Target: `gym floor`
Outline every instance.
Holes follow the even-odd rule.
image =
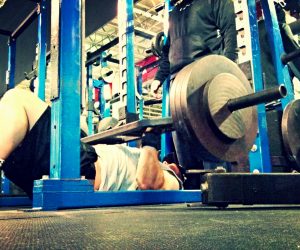
[[[144,206],[65,210],[47,212],[21,208],[0,208],[0,249],[300,249],[300,206],[231,206],[221,210],[214,207],[207,207],[196,204],[177,204],[175,205],[166,205]]]

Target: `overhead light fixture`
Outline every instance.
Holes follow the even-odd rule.
[[[7,0],[0,0],[0,8],[3,7],[6,1]]]

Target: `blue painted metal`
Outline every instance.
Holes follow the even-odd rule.
[[[136,87],[135,71],[134,54],[134,25],[133,0],[118,0],[118,18],[119,36],[120,58],[120,80],[121,84],[120,97],[120,107],[126,107],[126,113],[130,113],[132,115],[137,114]],[[134,147],[138,144],[134,141],[128,143],[128,145]],[[126,104],[124,102],[126,98]]]
[[[93,87],[96,88],[100,88],[104,85],[104,81],[103,80],[99,80],[93,79]]]
[[[171,115],[170,106],[169,94],[170,84],[170,77],[168,77],[163,84],[162,108],[162,117],[168,117]],[[174,150],[172,142],[172,136],[171,132],[166,132],[168,133],[163,133],[161,136],[161,152],[160,156],[162,160],[166,155]],[[169,22],[169,12],[172,11],[172,7],[173,8],[170,2],[170,0],[165,0],[164,24],[164,42],[166,42],[168,37],[168,33],[169,27],[168,28]]]
[[[142,120],[144,115],[144,105],[143,90],[142,86],[143,84],[142,77],[142,73],[143,73],[141,69],[139,67],[138,69],[137,84],[137,88],[138,94],[139,94],[141,98],[139,100],[139,119]]]
[[[127,24],[125,35],[126,33],[126,44],[127,76],[127,112],[132,113],[137,113],[136,96],[136,85],[135,72],[134,51],[134,15],[133,10],[134,6],[133,4],[133,0],[118,0],[121,1],[126,1],[126,14],[127,18],[126,22]]]
[[[105,117],[109,117],[111,116],[110,107],[110,103],[105,100],[104,95],[104,81],[103,84],[100,89],[99,97],[100,109],[101,116],[104,118]],[[105,59],[107,56],[106,52],[105,51],[101,53],[101,68],[108,67],[107,60]]]
[[[8,89],[11,89],[15,87],[15,76],[16,58],[16,41],[14,38],[10,38],[8,44],[9,48],[8,49],[8,73],[7,77],[6,82]]]
[[[7,179],[2,171],[0,171],[1,173],[1,194],[10,194],[10,183],[9,179]]]
[[[87,83],[88,99],[87,97],[88,105],[88,116],[87,120],[88,128],[88,135],[92,135],[94,133],[93,124],[93,110],[90,110],[93,102],[93,84],[92,73],[93,65],[91,64],[87,66]]]
[[[41,100],[45,100],[45,92],[46,72],[46,65],[47,43],[47,10],[46,6],[47,4],[47,0],[41,0],[39,4],[39,12],[40,10],[38,17],[38,96]]]
[[[170,78],[168,77],[165,81],[163,85],[163,90],[162,109],[162,117],[170,117],[170,112],[171,114],[170,107],[169,93],[170,85]],[[172,136],[171,132],[166,132],[168,133],[162,133],[161,138],[161,153],[160,155],[161,159],[168,154],[173,151],[174,151],[172,141]]]
[[[25,206],[32,206],[32,201],[27,197],[19,197],[7,196],[3,196],[5,197],[0,197],[0,207],[8,207]]]
[[[267,173],[271,172],[271,164],[269,146],[269,141],[267,132],[266,115],[265,104],[261,104],[257,106],[258,118],[258,134],[255,143],[257,150],[249,153],[250,167],[251,172],[255,169],[259,170],[261,172]],[[262,71],[260,53],[259,37],[257,21],[256,6],[256,0],[248,0],[248,6],[250,26],[251,37],[252,57],[251,64],[252,62],[253,80],[253,87],[255,92],[263,90],[263,86]]]
[[[102,206],[100,207],[109,206],[142,205],[147,204],[169,204],[174,203],[197,202],[202,202],[200,190],[161,191],[159,190],[135,191],[97,192],[93,191],[93,188],[87,180],[67,180],[63,181],[57,180],[40,180],[35,181],[33,205],[33,208],[40,208],[44,210],[53,210],[67,208],[89,207]]]
[[[80,127],[79,123],[80,107],[80,93],[81,71],[81,0],[61,0],[60,30],[60,46],[59,51],[60,55],[59,92],[59,98],[52,101],[51,140],[50,178],[67,179],[80,178]]]
[[[261,4],[262,6],[265,19],[265,24],[268,36],[269,36],[269,41],[271,41],[270,45],[272,53],[272,57],[278,83],[279,84],[284,84],[287,89],[288,93],[287,97],[283,98],[281,101],[282,108],[284,109],[287,104],[294,99],[294,95],[293,88],[290,75],[289,76],[288,66],[284,66],[281,60],[281,56],[284,52],[284,49],[281,35],[277,19],[276,9],[273,0],[261,0]]]
[[[105,84],[103,84],[99,89],[99,97],[98,95],[99,100],[100,108],[99,106],[101,117],[104,117],[104,115],[106,107],[106,101],[104,97],[104,88]]]

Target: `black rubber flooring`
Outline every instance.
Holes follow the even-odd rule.
[[[237,206],[232,206],[224,210],[207,207],[191,207],[184,204],[179,205],[147,206],[87,209],[65,210],[50,212],[35,212],[18,209],[0,209],[0,249],[300,249],[300,206],[251,206],[247,207]]]

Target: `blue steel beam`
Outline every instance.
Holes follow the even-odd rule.
[[[88,118],[87,116],[88,131],[88,135],[92,135],[93,133],[93,82],[92,75],[93,65],[91,64],[87,66],[87,97],[88,95],[87,102],[88,100],[87,110]]]
[[[20,196],[22,197],[5,196],[4,197],[0,197],[0,207],[8,207],[25,206],[32,206],[32,202],[28,197]]]
[[[251,173],[255,168],[261,172],[268,173],[272,171],[271,167],[271,163],[269,147],[269,141],[267,131],[266,114],[265,105],[261,104],[257,106],[258,118],[258,134],[254,143],[258,149],[252,151],[249,153],[250,167]],[[260,54],[259,35],[257,22],[256,5],[256,0],[248,0],[248,6],[250,27],[251,37],[252,57],[251,64],[252,62],[253,80],[254,84],[253,85],[254,91],[257,92],[263,90],[263,83],[261,61]]]
[[[59,71],[59,98],[52,101],[51,143],[50,178],[67,179],[80,178],[80,126],[79,122],[80,108],[80,93],[81,71],[81,0],[61,0],[60,31],[60,43],[59,52],[60,56]]]
[[[99,97],[98,95],[99,100],[98,100],[100,104],[100,111],[102,118],[106,117],[110,117],[111,116],[110,107],[110,103],[106,101],[105,97],[104,96],[104,87],[105,83],[100,87],[99,92]],[[108,67],[107,61],[111,59],[111,56],[109,56],[105,53],[107,52],[102,52],[101,55],[100,59],[101,67],[103,68]]]
[[[130,120],[131,121],[138,118],[137,107],[136,84],[135,73],[134,50],[134,25],[133,0],[118,0],[118,23],[119,31],[120,65],[120,80],[121,84],[120,95],[120,104],[119,108],[125,109],[126,115],[126,121]],[[128,145],[134,147],[136,146],[136,142],[129,142]],[[124,120],[124,117],[120,118]]]
[[[16,58],[16,41],[15,39],[10,37],[8,44],[9,48],[8,49],[8,67],[6,83],[8,85],[8,89],[11,89],[15,87],[15,76]]]
[[[170,106],[169,94],[170,84],[170,77],[168,77],[163,84],[163,89],[162,94],[163,92],[162,101],[162,117],[168,117],[171,115]],[[172,137],[171,132],[166,132],[161,135],[161,153],[160,155],[161,159],[169,153],[173,151]],[[167,40],[169,27],[168,28],[169,18],[169,13],[172,9],[171,5],[170,0],[165,0],[165,7],[164,12],[165,10],[164,19],[164,33],[165,37],[164,42]]]
[[[126,32],[126,54],[127,64],[126,62],[127,70],[127,112],[132,113],[137,113],[136,94],[135,68],[134,57],[134,27],[133,0],[126,0],[126,13],[127,18],[126,23],[127,23]],[[118,0],[121,1],[125,1],[123,0]]]
[[[284,66],[281,60],[281,56],[284,52],[284,49],[281,35],[278,23],[276,11],[275,6],[273,0],[261,0],[261,4],[262,6],[265,19],[265,24],[270,43],[272,57],[278,83],[279,84],[284,84],[287,89],[287,96],[281,100],[282,109],[284,109],[287,104],[294,99],[294,94],[290,74],[289,76],[288,66]]]
[[[41,100],[45,100],[45,95],[46,69],[46,65],[47,43],[47,7],[46,9],[47,4],[47,0],[41,0],[40,4],[39,4],[38,25],[38,96]]]
[[[10,194],[10,183],[9,179],[7,179],[2,171],[0,171],[1,175],[1,194]]]
[[[202,202],[201,191],[199,190],[188,190],[166,191],[159,190],[133,191],[99,191],[95,192],[87,180],[62,181],[56,180],[39,180],[35,181],[34,190],[33,208],[39,208],[43,210],[53,210],[71,208],[94,207],[119,206],[134,205],[159,204],[164,204],[194,202]],[[62,191],[66,189],[66,193]]]
[[[138,94],[142,97],[139,100],[139,120],[142,120],[144,116],[144,106],[143,89],[142,87],[143,83],[142,78],[143,70],[142,72],[141,67],[138,67],[137,84],[137,88]]]

